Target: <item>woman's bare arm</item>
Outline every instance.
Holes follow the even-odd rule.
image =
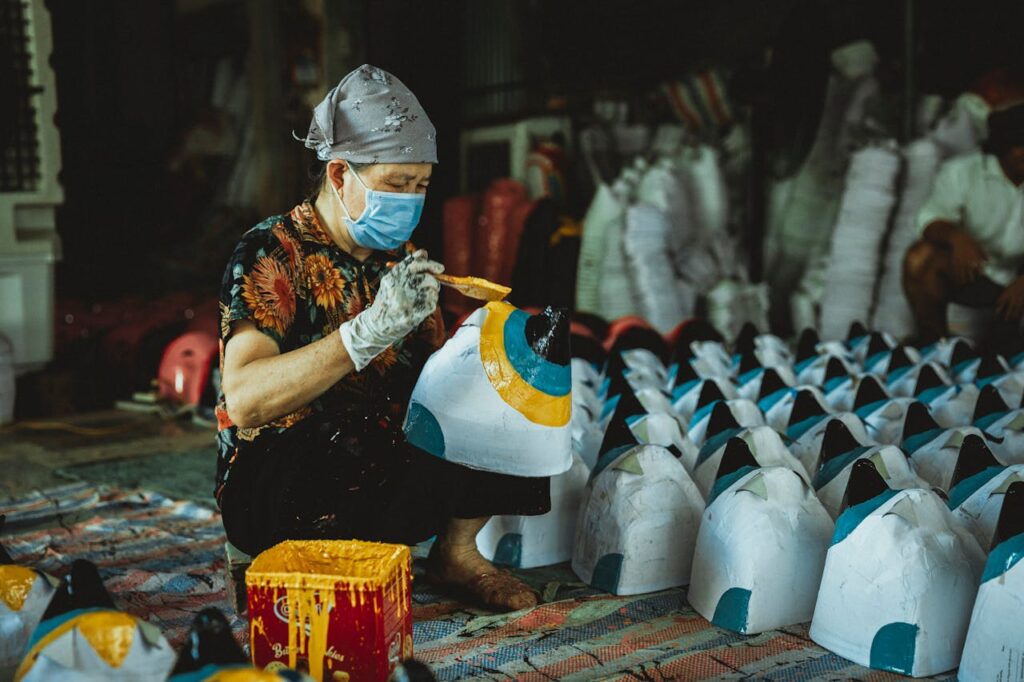
[[[222,384],[228,415],[233,423],[241,427],[258,427],[288,414],[310,403],[354,369],[354,365],[339,335],[334,333],[298,349],[281,354],[276,342],[247,320],[233,323],[233,333],[225,346]]]

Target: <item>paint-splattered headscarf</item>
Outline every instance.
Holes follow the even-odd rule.
[[[358,163],[437,163],[436,130],[414,94],[395,76],[374,66],[365,64],[344,77],[314,110],[308,134],[304,140],[306,147],[315,150],[320,161],[341,159]]]

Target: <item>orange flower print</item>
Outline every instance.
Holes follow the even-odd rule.
[[[356,294],[348,298],[345,302],[345,310],[347,317],[346,319],[351,319],[363,311],[366,307],[362,298]]]
[[[323,308],[330,310],[338,306],[344,300],[344,287],[345,281],[328,256],[322,253],[316,253],[305,258],[306,280],[317,304]]]
[[[307,405],[272,422],[271,425],[278,428],[289,428],[312,414],[312,408]]]
[[[390,346],[378,355],[371,363],[375,370],[379,373],[383,375],[391,368],[397,364],[398,358],[398,353],[394,346]]]
[[[251,275],[245,275],[243,279],[242,296],[258,325],[275,331],[282,336],[293,320],[296,308],[295,294],[289,274],[283,264],[271,258],[265,256],[257,259]]]
[[[278,223],[273,229],[273,233],[279,241],[283,250],[287,256],[289,266],[293,272],[297,272],[299,264],[299,246],[295,239],[285,230],[283,224]]]
[[[223,430],[234,426],[225,408],[219,405],[215,407],[215,413],[218,424],[218,431]]]

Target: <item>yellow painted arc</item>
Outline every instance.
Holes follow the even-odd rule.
[[[77,628],[99,656],[113,668],[119,668],[131,647],[137,627],[135,617],[121,612],[104,610],[88,612],[64,622],[37,642],[22,661],[14,677],[15,682],[19,681],[29,672],[43,650],[63,635]]]
[[[0,565],[0,599],[10,611],[20,612],[39,574],[31,569],[16,565]]]
[[[542,426],[561,427],[569,423],[571,413],[571,395],[553,396],[538,390],[523,379],[509,361],[505,348],[504,329],[507,319],[516,308],[505,302],[491,302],[486,305],[488,313],[481,327],[480,338],[480,356],[482,365],[490,383],[504,401],[530,421]]]

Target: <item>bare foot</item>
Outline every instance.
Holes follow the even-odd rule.
[[[506,571],[498,569],[481,555],[474,544],[458,545],[439,537],[431,549],[428,559],[428,575],[439,582],[464,589],[487,607],[508,611],[530,608],[537,605],[536,595],[527,585]]]

